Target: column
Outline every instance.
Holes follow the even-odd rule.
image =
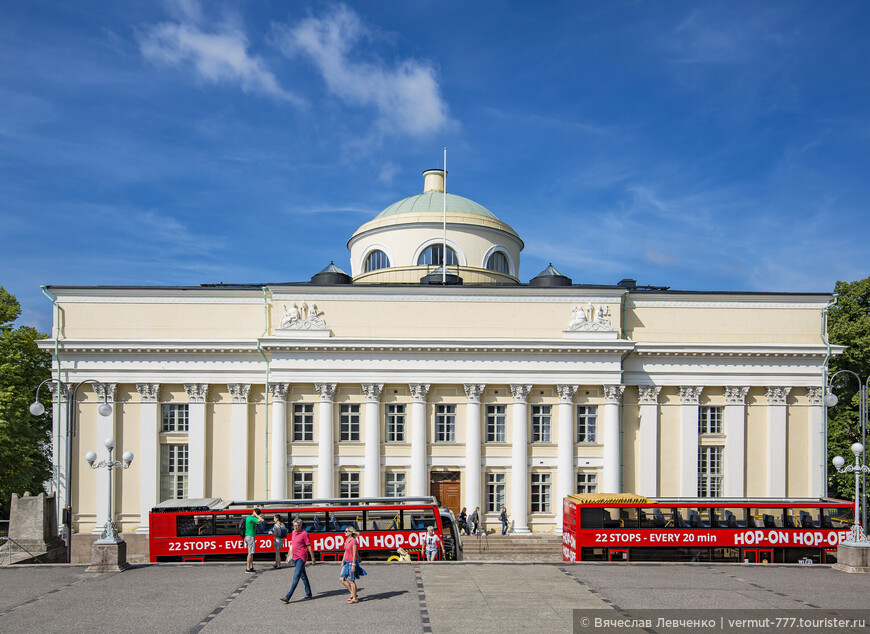
[[[206,402],[209,384],[201,383],[185,383],[184,388],[187,393],[189,406],[188,419],[188,497],[192,499],[205,497],[206,466]]]
[[[147,534],[149,530],[149,519],[151,509],[159,503],[160,458],[159,453],[159,436],[161,428],[161,407],[159,403],[159,394],[160,384],[154,383],[140,383],[136,385],[140,398],[140,447],[134,463],[138,466],[140,475],[139,484],[139,499],[140,515],[139,526],[135,532],[141,534]]]
[[[269,499],[278,500],[287,499],[287,482],[288,476],[287,453],[287,431],[286,396],[289,383],[269,383],[269,390],[272,401],[270,451],[270,466]],[[248,427],[247,406],[245,406],[244,426],[245,430],[245,472],[247,475],[247,431]]]
[[[464,387],[467,399],[466,410],[466,458],[465,471],[466,479],[465,483],[466,507],[472,510],[476,507],[481,506],[481,472],[482,468],[481,451],[481,408],[480,399],[486,386],[481,384],[465,384]]]
[[[658,495],[658,469],[659,457],[658,440],[659,418],[658,397],[661,390],[661,386],[637,386],[640,418],[637,444],[638,448],[636,481],[638,494],[648,497],[654,497]]]
[[[723,420],[726,439],[724,453],[723,496],[728,497],[745,497],[745,474],[746,470],[745,457],[745,425],[746,415],[745,400],[749,387],[725,387],[725,404]]]
[[[383,384],[363,384],[362,389],[365,395],[365,445],[364,468],[364,485],[363,489],[365,497],[380,497],[380,424],[379,407]]]
[[[103,442],[110,437],[115,437],[115,422],[118,409],[115,402],[117,385],[113,383],[94,384],[97,401],[96,407],[105,400],[112,405],[112,411],[108,416],[104,416],[97,411],[96,439],[97,443],[95,450],[101,456],[106,450]],[[96,475],[97,484],[96,489],[96,521],[92,532],[97,535],[102,532],[108,512],[109,480],[109,474],[108,469],[98,469]],[[122,447],[116,447],[116,453],[123,453]],[[118,507],[113,498],[113,507],[116,511]],[[118,487],[116,485],[113,495],[117,492]]]
[[[426,400],[430,384],[409,384],[410,390],[412,395],[411,414],[411,471],[409,496],[416,497],[427,495],[427,480],[428,476],[426,428]]]
[[[699,400],[703,387],[697,386],[681,386],[679,390],[680,396],[680,430],[679,443],[680,479],[680,497],[697,497],[699,430]]]
[[[529,503],[528,499],[529,479],[528,456],[528,412],[527,399],[532,387],[531,385],[510,385],[513,397],[512,414],[512,425],[511,494],[510,498],[511,502],[509,510],[513,518],[514,524],[513,528],[515,533],[529,533],[528,523]]]
[[[558,406],[558,436],[556,480],[556,496],[554,502],[556,509],[556,525],[554,531],[557,535],[562,533],[563,503],[566,496],[575,492],[576,480],[576,473],[574,457],[575,451],[575,431],[573,398],[579,386],[574,385],[558,385],[557,388],[560,400]]]
[[[624,386],[620,385],[603,385],[605,399],[603,421],[603,434],[604,448],[602,482],[602,493],[621,493],[621,481],[619,412]]]
[[[67,393],[54,382],[46,384],[51,393],[53,402],[52,413],[52,427],[53,477],[56,483],[56,505],[58,534],[62,536],[64,532],[63,523],[63,509],[66,505],[68,488],[67,484],[68,470],[67,454],[68,432],[68,404]]]
[[[248,447],[249,443],[248,434],[249,425],[248,418],[248,400],[251,384],[227,384],[231,397],[230,460],[230,479],[229,492],[232,500],[241,501],[250,499],[248,491]]]
[[[825,464],[824,445],[824,410],[823,399],[824,391],[822,387],[807,387],[807,394],[809,406],[808,423],[808,450],[809,462],[808,469],[807,496],[816,498],[824,496],[824,468]]]
[[[785,497],[787,493],[787,398],[792,387],[775,386],[766,388],[766,395],[768,404],[767,411],[767,479],[766,496],[780,498]]]
[[[333,415],[334,405],[333,401],[336,388],[336,384],[315,384],[315,388],[320,397],[318,420],[318,473],[317,498],[335,498],[334,479],[335,463],[334,456],[334,428]]]

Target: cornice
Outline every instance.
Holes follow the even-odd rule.
[[[823,344],[741,344],[737,343],[717,344],[689,343],[652,343],[636,342],[633,357],[707,357],[730,358],[751,357],[760,358],[769,357],[808,358],[824,358],[827,353],[827,347]],[[831,354],[840,354],[845,350],[845,346],[831,346]]]
[[[146,353],[150,354],[181,353],[257,353],[257,341],[249,340],[200,341],[190,340],[165,340],[161,341],[147,340],[77,340],[68,339],[59,341],[58,348],[61,353],[89,353],[112,354]],[[37,342],[38,348],[48,351],[55,351],[54,339],[44,339]]]

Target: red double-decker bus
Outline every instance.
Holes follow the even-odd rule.
[[[378,498],[229,502],[219,498],[166,501],[153,508],[150,514],[149,537],[150,561],[201,561],[217,559],[243,559],[247,553],[243,538],[238,531],[239,522],[255,507],[261,508],[261,514],[267,522],[259,524],[256,539],[256,554],[274,556],[273,536],[268,534],[274,514],[279,514],[286,525],[298,517],[309,535],[315,555],[319,561],[338,560],[343,555],[345,530],[349,525],[359,531],[359,553],[362,560],[387,560],[402,548],[416,559],[423,559],[424,538],[430,525],[442,540],[446,560],[461,560],[461,544],[455,519],[451,511],[438,505],[433,497],[416,498]]]
[[[659,561],[777,563],[836,563],[836,546],[849,538],[854,518],[854,507],[851,502],[829,498],[813,499],[787,499],[661,498],[654,500],[630,494],[576,494],[565,497],[563,511],[563,561]]]

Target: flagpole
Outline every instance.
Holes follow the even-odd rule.
[[[446,184],[447,180],[447,169],[446,165],[447,149],[445,145],[444,150],[444,189],[442,197],[443,203],[443,244],[442,267],[442,284],[446,286],[447,234],[446,209],[446,198],[447,188]]]

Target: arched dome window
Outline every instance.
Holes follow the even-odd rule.
[[[368,272],[391,267],[388,256],[382,250],[373,250],[366,258],[363,271]]]
[[[508,274],[510,273],[508,260],[505,254],[501,251],[496,251],[491,254],[487,260],[485,268],[492,271]]]
[[[420,255],[418,259],[417,265],[440,265],[444,264],[443,259],[444,245],[440,244],[433,244],[426,248]],[[446,264],[449,266],[455,266],[460,263],[455,252],[452,248],[447,247],[447,260]]]

